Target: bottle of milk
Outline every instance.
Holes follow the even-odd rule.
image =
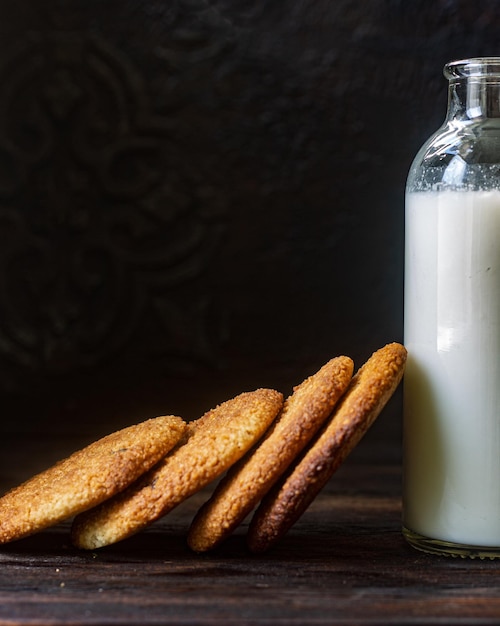
[[[499,57],[454,61],[445,66],[444,73],[449,82],[448,112],[444,124],[421,148],[410,169],[406,192],[405,291],[405,343],[408,354],[404,385],[404,433],[403,534],[412,546],[428,552],[454,556],[487,558],[500,557],[500,61]]]

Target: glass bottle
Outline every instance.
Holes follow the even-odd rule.
[[[466,59],[446,64],[444,73],[449,82],[447,115],[444,124],[424,145],[415,158],[408,175],[405,204],[405,344],[409,354],[404,384],[403,534],[411,545],[427,552],[467,557],[500,557],[500,61],[499,57]]]

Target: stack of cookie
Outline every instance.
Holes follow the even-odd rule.
[[[344,356],[333,358],[317,372],[302,382],[285,401],[282,394],[272,388],[243,393],[209,411],[199,419],[188,423],[176,416],[160,416],[111,434],[88,446],[8,492],[0,500],[0,543],[16,540],[72,517],[71,538],[75,547],[93,550],[122,540],[146,527],[219,477],[223,476],[211,496],[194,517],[187,538],[188,545],[197,553],[214,549],[254,510],[247,534],[248,547],[253,552],[264,552],[283,536],[302,514],[374,421],[396,389],[403,375],[407,351],[399,343],[391,343],[375,352],[355,374],[352,359]]]

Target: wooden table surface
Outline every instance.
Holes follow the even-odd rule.
[[[381,462],[386,456],[376,453],[351,456],[281,543],[266,555],[252,556],[245,550],[244,525],[215,553],[198,557],[187,549],[184,538],[190,521],[209,490],[196,495],[147,530],[116,545],[94,552],[77,551],[68,542],[68,523],[0,548],[0,624],[135,624],[238,624],[315,624],[500,624],[500,562],[436,557],[420,553],[407,546],[400,533],[400,464],[395,460]],[[2,485],[3,490],[42,465],[40,447],[46,462],[56,447],[33,442],[30,450],[23,445],[24,457],[16,452],[15,442],[3,441]]]

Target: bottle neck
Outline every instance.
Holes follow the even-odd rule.
[[[448,102],[447,121],[469,121],[474,122],[494,118],[500,121],[500,77],[495,76],[493,77],[489,76],[479,77],[475,76],[470,78],[452,79],[449,83]]]

